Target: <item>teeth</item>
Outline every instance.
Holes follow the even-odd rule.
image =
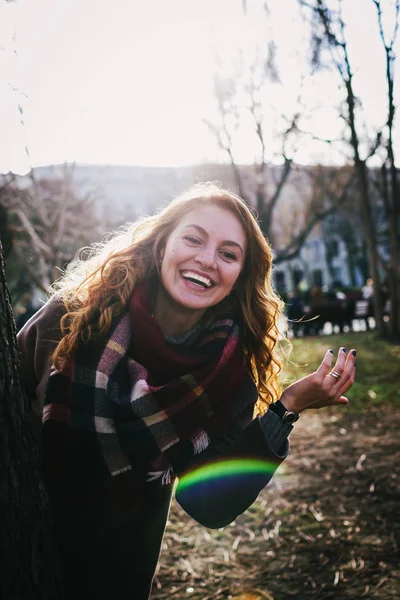
[[[186,279],[190,279],[205,285],[205,286],[209,288],[212,284],[211,280],[196,273],[189,271],[184,271],[183,273],[182,271],[182,276]]]

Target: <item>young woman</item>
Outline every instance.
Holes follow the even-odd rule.
[[[288,435],[302,410],[349,403],[344,395],[355,379],[355,351],[340,350],[332,371],[333,351],[327,352],[318,370],[290,386],[280,395],[278,376],[280,365],[276,348],[282,303],[271,287],[271,251],[250,209],[239,197],[214,185],[206,184],[192,187],[155,216],[144,218],[95,249],[88,260],[76,263],[55,286],[53,296],[19,333],[26,387],[40,431],[41,459],[57,536],[68,599],[148,599],[169,510],[174,480],[218,460],[223,476],[204,480],[192,487],[177,485],[176,498],[186,511],[203,526],[224,527],[249,507],[288,453]],[[244,478],[224,470],[225,461],[248,458],[260,461],[268,467]]]

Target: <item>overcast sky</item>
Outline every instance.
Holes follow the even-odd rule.
[[[262,0],[247,0],[248,12],[244,17],[241,0],[53,0],[20,0],[15,3],[0,2],[0,171],[26,172],[29,167],[24,148],[28,146],[32,166],[66,161],[112,164],[177,165],[224,158],[202,120],[213,118],[214,104],[212,85],[214,69],[213,52],[227,59],[240,47],[251,51],[257,41],[265,41],[272,33],[278,45],[282,84],[271,87],[270,99],[290,112],[297,98],[306,56],[305,30],[300,19],[296,0],[270,0],[272,13],[267,23],[262,7]],[[359,89],[369,118],[378,128],[385,116],[383,56],[376,33],[375,15],[372,0],[352,0],[348,31]],[[319,136],[335,136],[340,127],[333,107],[339,96],[334,78],[326,73],[306,83],[303,100],[312,117],[308,124]],[[238,160],[251,162],[254,157],[254,136],[243,123],[237,143]],[[329,157],[329,150],[311,143],[300,150],[298,160],[308,162]],[[23,109],[23,127],[18,105]]]

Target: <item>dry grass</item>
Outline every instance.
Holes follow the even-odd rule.
[[[398,433],[400,422],[399,411],[387,405],[384,411],[374,407],[370,412],[360,415],[348,411],[340,414],[330,410],[304,413],[291,436],[292,452],[271,483],[260,495],[255,504],[231,525],[222,530],[208,530],[197,524],[175,504],[171,512],[152,596],[152,600],[164,600],[168,598],[199,600],[286,600],[296,598],[304,600],[363,599],[399,600],[400,594],[400,572],[398,547],[400,542],[400,443]]]
[[[249,510],[223,530],[207,530],[196,523],[175,503],[172,509],[151,600],[181,599],[202,600],[314,600],[361,599],[400,600],[400,439],[400,347],[377,339],[374,332],[295,339],[292,360],[285,368],[282,377],[287,383],[316,369],[327,348],[357,348],[357,381],[350,393],[351,407],[304,412],[291,435],[291,453],[278,473]]]

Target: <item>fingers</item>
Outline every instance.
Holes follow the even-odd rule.
[[[327,352],[317,373],[324,374],[323,379],[323,385],[326,391],[327,396],[329,400],[325,405],[348,404],[349,402],[346,396],[344,395],[353,384],[355,375],[355,359],[356,351],[352,349],[348,354],[345,348],[341,347],[338,353],[337,359],[333,367],[331,365],[333,356],[330,350]],[[329,360],[329,353],[331,358]]]
[[[348,404],[350,400],[344,395],[353,384],[355,375],[355,350],[351,350],[348,354],[345,348],[341,347],[334,365],[332,367],[333,357],[333,351],[328,349],[318,369],[310,375],[292,384],[285,390],[282,399],[286,393],[285,406],[290,402],[295,412],[301,412],[306,409],[311,408],[320,408],[340,404]]]
[[[350,388],[353,385],[355,377],[355,362],[356,352],[353,348],[346,356],[345,352],[341,347],[339,354],[338,359],[333,370],[341,375],[335,383],[331,391],[334,394],[334,403],[348,403],[348,399],[344,395]]]
[[[329,373],[332,364],[333,356],[333,350],[328,350],[325,355],[319,368],[317,369],[316,374],[323,378]]]
[[[339,350],[337,359],[335,364],[333,368],[333,370],[337,373],[342,377],[344,370],[345,365],[347,356],[346,353],[346,348],[342,347]]]
[[[354,374],[354,368],[356,351],[353,348],[348,354],[345,359],[344,363],[340,365],[341,371],[341,376],[337,383],[342,387]],[[341,354],[345,354],[342,350]]]
[[[338,393],[343,394],[353,385],[355,378],[356,368],[355,370],[356,354],[356,350],[351,350],[346,360],[343,376],[338,383],[341,383],[341,387],[339,388]]]
[[[332,406],[334,406],[337,404],[350,404],[350,403],[349,399],[345,396],[339,396],[339,398],[338,398],[332,402]]]
[[[336,380],[335,385],[336,389],[339,389],[343,384],[350,376],[351,372],[351,361],[348,360],[350,356],[354,358],[352,354],[347,355],[345,347],[341,347],[339,350],[337,359],[333,367],[328,374],[331,377]]]

